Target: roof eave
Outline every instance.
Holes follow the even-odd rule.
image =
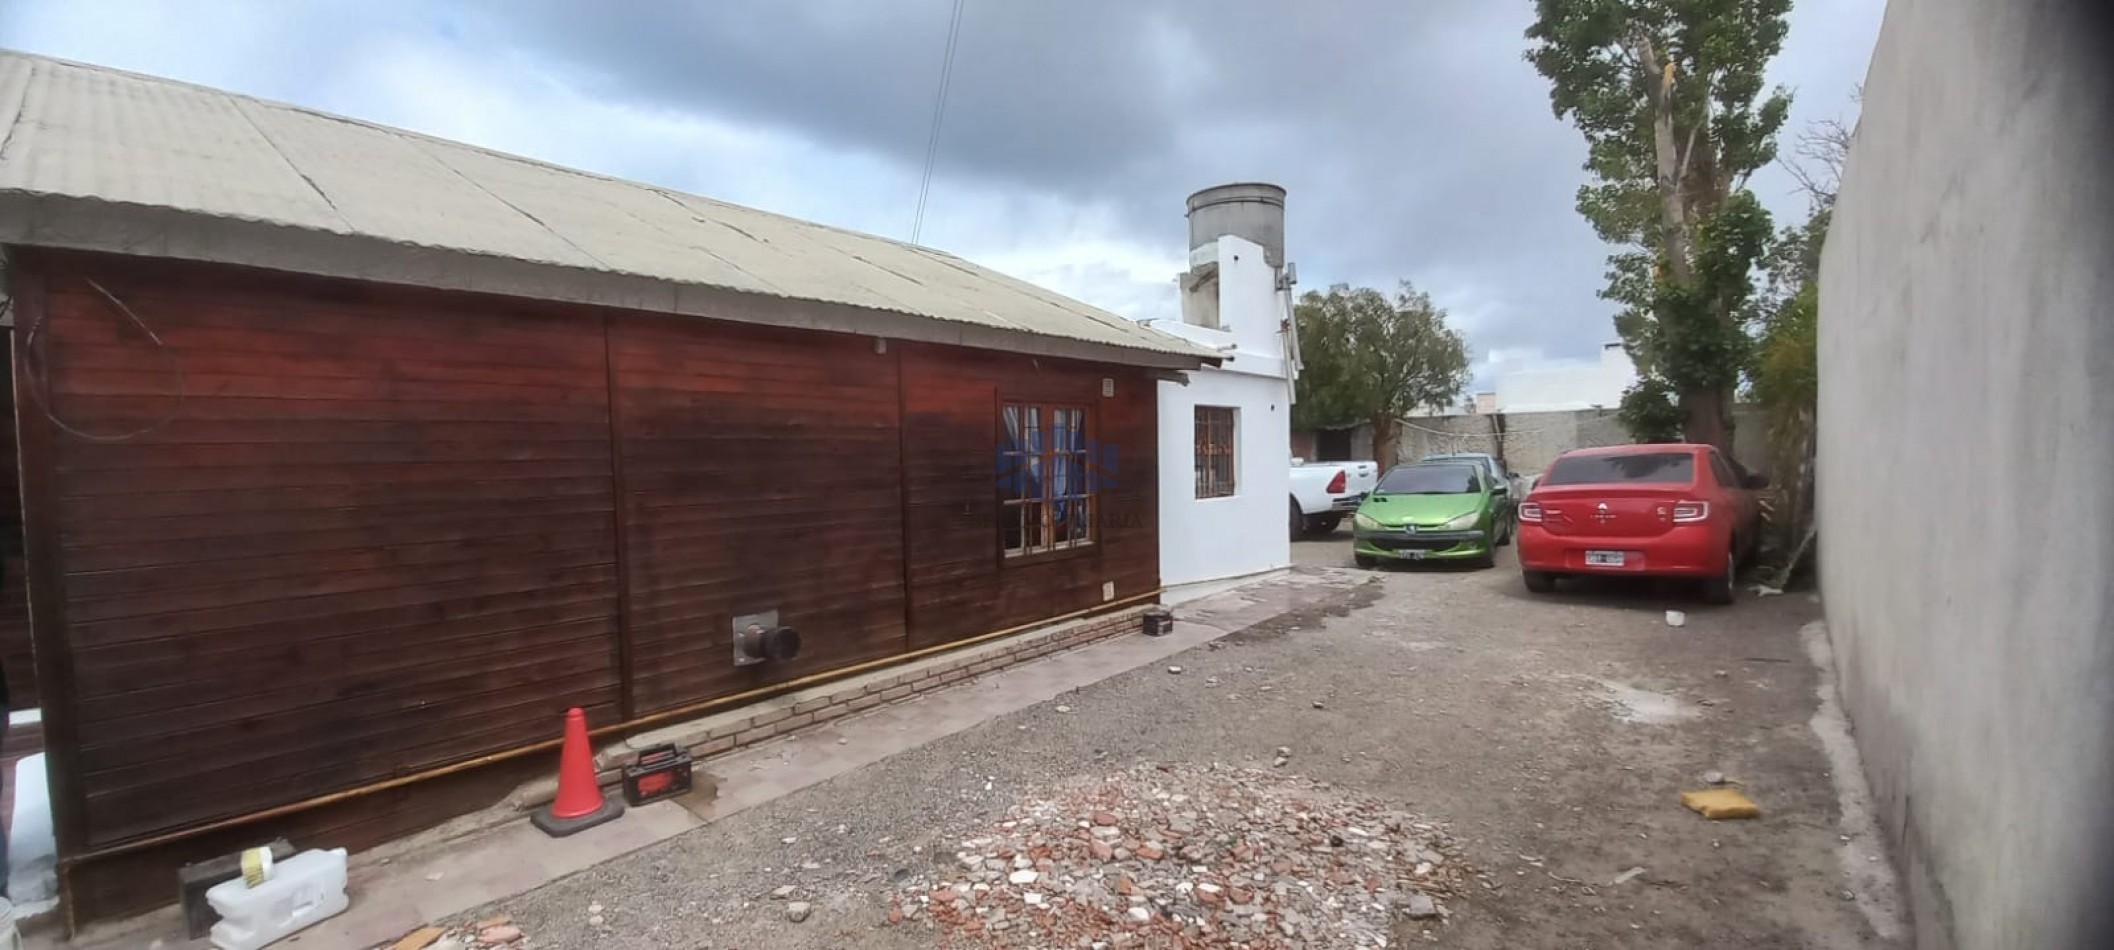
[[[315,230],[259,221],[202,215],[178,209],[0,190],[0,243],[254,267],[311,275],[698,317],[1161,369],[1190,369],[1221,364],[1220,354],[1171,335],[1139,327],[1157,346],[1128,344],[993,327],[925,315],[811,299],[765,295],[644,276],[393,242],[368,236]]]

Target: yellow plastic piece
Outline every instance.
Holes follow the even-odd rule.
[[[259,847],[244,850],[241,854],[240,862],[242,873],[246,886],[253,888],[260,886],[269,878],[273,862],[270,847]]]
[[[1701,791],[1682,792],[1681,797],[1682,805],[1711,820],[1748,819],[1760,817],[1761,811],[1757,805],[1736,789],[1720,788]]]

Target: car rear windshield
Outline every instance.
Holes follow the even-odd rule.
[[[1465,465],[1415,465],[1396,468],[1388,473],[1374,490],[1382,494],[1461,494],[1478,492],[1480,488],[1473,468]]]
[[[1577,456],[1559,459],[1539,484],[1550,486],[1623,483],[1688,484],[1694,481],[1694,457],[1691,453],[1675,452]]]

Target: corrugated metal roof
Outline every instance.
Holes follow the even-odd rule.
[[[726,309],[681,288],[707,288],[835,304],[917,318],[929,325],[911,338],[1033,350],[1033,337],[1076,341],[1075,353],[1164,365],[1192,365],[1218,356],[1194,344],[941,252],[652,186],[573,170],[432,137],[179,82],[0,50],[0,242],[146,254],[722,317]],[[786,319],[735,314],[730,317],[900,337],[918,321],[856,321],[839,314]]]

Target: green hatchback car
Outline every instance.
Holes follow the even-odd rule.
[[[1385,560],[1466,560],[1482,567],[1494,566],[1495,549],[1512,541],[1515,500],[1510,497],[1509,486],[1492,480],[1482,466],[1462,462],[1401,465],[1386,473],[1354,513],[1354,559],[1360,567],[1373,567]]]

